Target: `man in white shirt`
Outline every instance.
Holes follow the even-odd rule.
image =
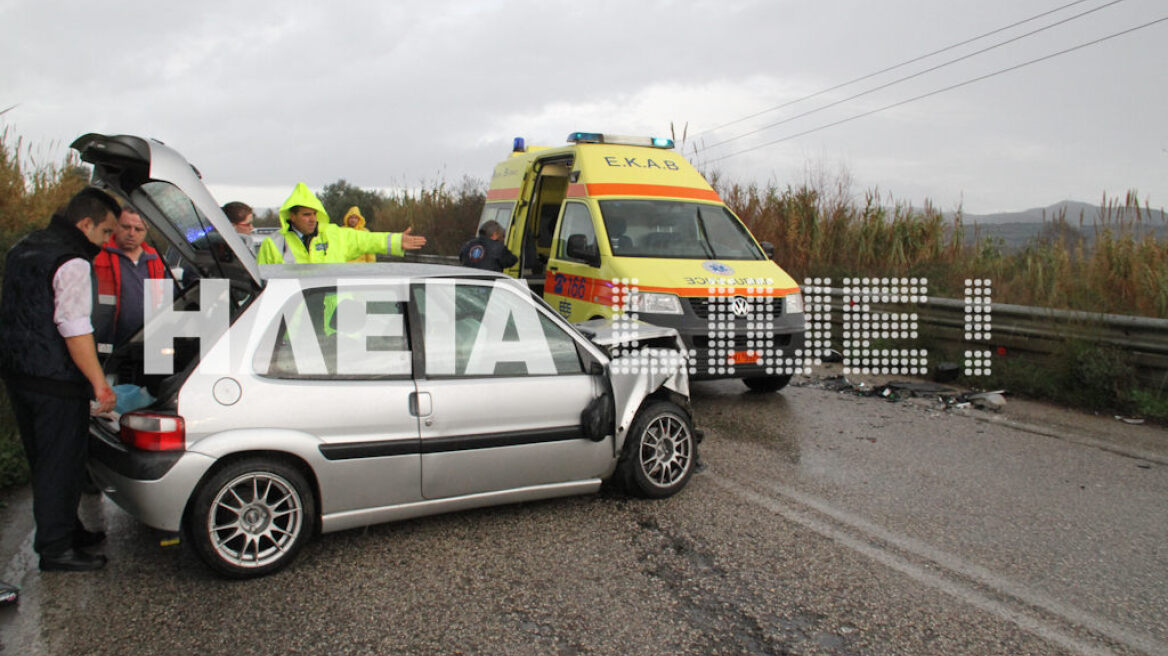
[[[91,321],[93,302],[90,262],[113,232],[120,208],[116,200],[100,190],[89,188],[72,197],[62,214],[54,214],[48,227],[29,234],[14,245],[7,255],[0,305],[0,370],[14,411],[31,472],[36,528],[34,543],[42,570],[81,571],[100,569],[107,558],[84,551],[104,540],[104,533],[85,530],[77,515],[86,464],[90,399],[96,412],[112,411],[117,398],[105,379],[97,355]]]

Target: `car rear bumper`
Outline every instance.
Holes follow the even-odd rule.
[[[180,528],[186,505],[198,482],[216,460],[194,452],[152,452],[130,449],[120,444],[113,444],[96,429],[91,429],[89,467],[92,477],[104,494],[132,516],[148,526],[166,531],[177,532]]]

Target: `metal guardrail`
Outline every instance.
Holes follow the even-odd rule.
[[[1004,349],[1007,357],[1020,357],[1044,364],[1052,363],[1070,341],[1113,348],[1124,353],[1142,386],[1153,389],[1168,388],[1168,319],[1062,310],[997,303],[989,303],[990,335],[988,340],[967,340],[967,304],[960,300],[929,296],[922,302],[891,305],[872,303],[876,312],[916,313],[921,341],[939,342],[956,347],[955,352],[970,349],[991,350],[997,358],[999,348]],[[831,292],[833,312],[832,326],[842,326],[843,290],[833,288]]]
[[[1005,349],[1006,357],[1027,359],[1042,364],[1053,363],[1069,341],[1114,348],[1125,353],[1142,387],[1158,390],[1168,389],[1168,319],[1053,309],[998,303],[989,303],[991,321],[990,340],[966,340],[966,303],[961,300],[929,296],[922,302],[891,305],[873,304],[877,312],[913,313],[917,315],[919,341],[945,344],[960,352],[967,349],[992,350],[991,358],[1003,357],[997,354],[999,348]],[[841,349],[844,289],[831,288],[832,347]],[[437,264],[458,264],[458,257],[408,253],[406,260]]]
[[[392,261],[397,261],[406,260],[404,261],[428,264],[459,265],[459,258],[456,256],[449,256],[426,254],[407,253],[403,258],[393,258]],[[384,261],[391,261],[387,259]]]

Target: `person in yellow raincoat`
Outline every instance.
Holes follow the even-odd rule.
[[[321,202],[304,183],[299,183],[278,211],[282,230],[265,238],[260,247],[257,257],[258,264],[301,263],[344,263],[366,254],[390,254],[401,256],[407,250],[418,250],[426,244],[425,236],[411,234],[411,227],[400,233],[361,231],[332,224]]]
[[[356,230],[368,232],[366,225],[366,220],[361,213],[358,206],[352,206],[346,213],[342,222],[342,225]],[[349,261],[353,263],[372,262],[376,262],[376,256],[371,253],[367,253]]]

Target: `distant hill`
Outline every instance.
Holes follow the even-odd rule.
[[[1135,211],[1122,208],[1113,208],[1108,215],[1105,209],[1098,206],[1076,201],[1062,201],[1043,208],[1035,208],[1022,211],[987,214],[964,214],[964,223],[983,225],[1011,223],[1040,223],[1053,220],[1065,212],[1065,218],[1068,224],[1079,226],[1081,217],[1083,227],[1088,227],[1105,219],[1111,223],[1121,219],[1133,223],[1137,217]],[[1140,208],[1141,221],[1161,226],[1168,220],[1168,216],[1163,209],[1154,209],[1149,213]]]
[[[1148,212],[1141,208],[1138,215],[1133,209],[1119,208],[1106,209],[1091,204],[1073,201],[1063,201],[1044,208],[1036,208],[1022,211],[990,214],[963,214],[963,223],[966,228],[965,242],[971,243],[976,236],[1000,238],[1008,250],[1015,250],[1023,247],[1046,231],[1053,231],[1051,224],[1061,217],[1065,220],[1069,235],[1079,234],[1089,246],[1094,242],[1096,233],[1109,225],[1113,230],[1126,229],[1140,236],[1150,233],[1155,235],[1157,239],[1168,240],[1168,213],[1161,209]],[[946,217],[951,219],[954,213],[946,213]]]

